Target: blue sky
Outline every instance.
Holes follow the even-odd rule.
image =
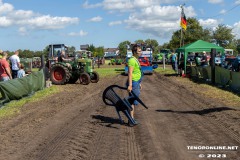
[[[37,0],[0,0],[0,49],[5,50],[13,51],[17,49],[29,49],[34,51],[43,50],[48,44],[55,43],[63,43],[70,46],[75,46],[78,51],[81,44],[92,44],[97,47],[102,45],[106,48],[112,48],[117,47],[119,43],[128,40],[132,42],[139,39],[156,39],[160,45],[169,41],[173,32],[180,29],[180,14],[181,12],[180,5],[185,3],[184,8],[186,17],[193,17],[197,18],[203,27],[214,29],[220,24],[224,24],[232,28],[236,38],[240,38],[240,0]]]

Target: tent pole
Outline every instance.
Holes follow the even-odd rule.
[[[182,45],[182,29],[181,27],[181,31],[180,40],[180,48]]]

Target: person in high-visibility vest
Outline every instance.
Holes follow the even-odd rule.
[[[129,92],[133,91],[139,98],[140,92],[140,91],[142,88],[141,83],[143,75],[142,73],[140,64],[138,60],[138,57],[141,56],[142,52],[141,47],[137,45],[134,45],[132,48],[132,52],[133,54],[131,58],[129,58],[128,63],[128,74],[127,87]],[[134,107],[138,105],[138,101],[135,100],[132,106],[133,110],[131,111],[130,112],[131,117],[134,119]]]

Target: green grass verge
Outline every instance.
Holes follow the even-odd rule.
[[[118,68],[95,68],[95,71],[98,72],[98,73],[100,77],[101,78],[106,77],[104,78],[112,77],[117,76],[115,75],[122,74],[124,71],[124,69]]]
[[[164,69],[162,68],[164,67],[159,67],[153,70],[156,72],[162,74],[175,74],[175,71],[171,68],[167,67]]]
[[[19,113],[22,106],[27,103],[31,102],[35,102],[40,100],[48,96],[58,92],[60,91],[60,89],[59,87],[54,85],[48,88],[46,88],[37,92],[33,95],[28,97],[23,98],[19,100],[14,100],[10,102],[5,104],[5,105],[0,108],[0,118],[8,117],[13,115]]]

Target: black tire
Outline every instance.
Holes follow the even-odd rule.
[[[97,83],[99,80],[99,74],[95,71],[94,70],[91,74],[91,78],[90,76],[91,80],[92,83]]]
[[[82,73],[81,74],[79,78],[80,83],[84,85],[88,85],[89,84],[91,79],[88,73],[84,72]]]
[[[66,84],[69,80],[71,76],[71,74],[67,67],[66,67],[63,65],[59,63],[55,63],[57,64],[53,64],[51,68],[50,75],[50,80],[51,80],[53,84],[60,85]]]

